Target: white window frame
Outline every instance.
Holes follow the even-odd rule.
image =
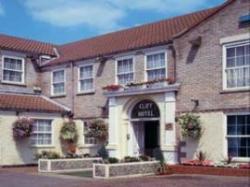
[[[128,74],[133,73],[133,78],[132,82],[136,81],[135,80],[135,57],[133,56],[123,56],[125,57],[120,57],[116,59],[115,64],[115,76],[116,74],[115,79],[115,83],[118,84],[119,84],[119,80],[118,75],[122,75],[120,74],[118,74],[118,62],[123,60],[132,59],[132,65],[133,69],[132,72],[121,73],[124,74]]]
[[[85,125],[88,125],[86,121],[83,121],[82,132],[83,132],[82,136],[83,134],[83,145],[86,147],[94,147],[98,145],[97,141],[96,139],[96,143],[90,144],[91,143],[86,143],[85,138],[86,138],[85,133]]]
[[[44,120],[52,122],[50,123],[51,125],[51,144],[42,144],[44,145],[38,144],[31,144],[31,147],[36,147],[40,148],[38,147],[44,147],[42,148],[47,147],[54,147],[55,145],[54,138],[55,136],[54,131],[55,131],[53,123],[53,119],[43,118],[33,118],[34,121],[40,120]],[[32,134],[34,133],[33,131]],[[35,133],[38,134],[40,133]]]
[[[159,54],[164,53],[165,57],[165,74],[167,79],[168,75],[168,61],[167,50],[160,50],[156,51],[150,52],[145,53],[144,60],[144,81],[146,81],[147,83],[148,79],[148,75],[147,71],[150,70],[164,69],[162,68],[164,67],[158,68],[148,69],[147,66],[147,57],[151,55],[155,55]]]
[[[245,87],[241,87],[229,88],[227,86],[227,78],[226,69],[227,69],[229,68],[226,68],[227,62],[227,50],[228,48],[237,47],[247,44],[250,44],[250,41],[248,40],[244,40],[246,41],[231,42],[233,43],[225,44],[223,46],[223,53],[222,57],[223,65],[222,72],[223,70],[222,74],[223,82],[223,90],[226,91],[232,91],[245,90],[249,90],[250,88],[250,86]]]
[[[92,63],[87,63],[89,64],[79,65],[78,68],[78,87],[77,91],[78,89],[78,94],[82,94],[93,93],[95,92],[95,71],[94,64]],[[81,79],[80,74],[80,69],[85,67],[89,67],[87,66],[92,66],[92,77],[87,78],[83,79]],[[81,82],[82,80],[86,80],[87,79],[92,79],[93,81],[93,89],[85,90],[81,90]]]
[[[2,82],[5,83],[9,84],[24,85],[25,83],[25,59],[21,57],[11,56],[3,55],[2,58]],[[18,60],[21,60],[22,62],[22,69],[21,71],[17,70],[7,69],[4,68],[4,59],[7,58]],[[12,81],[4,80],[4,70],[6,70],[20,72],[22,73],[22,77],[21,80],[22,78],[21,82]]]
[[[235,116],[246,115],[250,115],[250,113],[248,112],[240,112],[238,113],[228,113],[224,114],[224,130],[223,128],[224,134],[223,132],[224,136],[224,157],[227,158],[229,157],[228,152],[228,137],[232,137],[232,135],[227,136],[227,131],[228,121],[227,123],[228,116]],[[232,161],[241,162],[250,162],[250,157],[234,157],[233,156]],[[245,135],[246,137],[250,137],[250,135]]]
[[[52,71],[51,74],[51,95],[54,96],[62,96],[66,95],[66,76],[65,69],[63,68],[59,69],[57,69]],[[63,71],[64,73],[64,78],[63,82],[57,82],[55,83],[54,80],[54,73],[56,72],[60,72],[58,71]],[[58,83],[64,83],[64,91],[63,93],[59,93],[55,94],[54,91],[54,84],[60,84]]]

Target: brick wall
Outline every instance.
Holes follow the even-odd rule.
[[[78,118],[94,118],[103,117],[103,107],[107,106],[107,98],[103,94],[103,87],[107,85],[115,83],[115,67],[116,59],[123,56],[134,56],[135,70],[135,81],[144,81],[145,77],[144,64],[145,52],[155,50],[156,52],[160,48],[156,48],[154,49],[147,49],[140,51],[134,51],[128,54],[120,54],[108,60],[104,63],[101,63],[95,60],[83,62],[74,63],[73,72],[72,71],[70,62],[66,65],[55,67],[55,66],[48,68],[44,69],[41,78],[41,86],[44,94],[51,97],[50,89],[51,75],[51,71],[57,68],[65,68],[67,73],[66,74],[67,78],[66,87],[66,97],[52,97],[54,100],[67,106],[74,109],[75,117]],[[85,63],[90,63],[91,61],[94,65],[95,85],[95,92],[88,94],[77,94],[78,78],[78,66]],[[169,76],[174,76],[174,62],[171,50],[169,48],[168,52],[168,72]],[[102,69],[101,73],[97,73]],[[163,49],[167,49],[164,46]],[[73,81],[71,80],[73,75]]]
[[[250,92],[222,93],[223,89],[222,78],[222,46],[220,43],[220,39],[224,37],[232,36],[250,32],[250,27],[239,28],[239,24],[238,21],[240,16],[245,15],[249,12],[250,2],[248,1],[241,1],[239,0],[216,15],[200,25],[190,32],[176,40],[174,43],[177,53],[177,82],[181,82],[181,89],[178,94],[177,99],[177,111],[181,112],[184,111],[189,111],[193,109],[194,105],[191,101],[191,99],[198,99],[200,103],[199,107],[196,109],[201,111],[208,110],[228,109],[235,108],[245,108],[250,107]],[[190,56],[191,45],[189,41],[198,37],[198,36],[202,36],[202,43],[198,50],[198,51],[193,50]]]
[[[9,51],[2,51],[4,50],[0,51],[0,91],[4,91],[21,92],[25,92],[32,93],[33,91],[33,87],[38,85],[39,73],[36,69],[34,63],[32,63],[30,59],[26,57],[26,54],[22,53],[13,52]],[[20,57],[25,59],[25,84],[23,85],[19,85],[2,83],[2,61],[2,57],[3,55],[16,57]]]

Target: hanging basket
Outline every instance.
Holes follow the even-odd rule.
[[[33,124],[33,120],[32,120],[28,118],[20,118],[14,122],[13,125],[13,137],[16,139],[22,139],[30,137],[32,133]]]

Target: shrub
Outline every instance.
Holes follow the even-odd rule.
[[[40,153],[36,154],[36,159],[59,159],[60,158],[60,154],[56,152],[52,151],[43,151]]]
[[[157,160],[164,163],[165,159],[164,160],[164,156],[160,148],[155,148],[153,151],[153,157]]]
[[[111,157],[109,158],[108,159],[108,163],[113,164],[115,163],[119,163],[119,160],[117,158]]]
[[[107,159],[109,156],[108,151],[106,149],[105,145],[102,145],[100,149],[98,151],[98,156],[102,157],[103,159]]]
[[[140,157],[139,155],[139,159],[142,161],[148,161],[152,160],[151,157],[145,155],[141,155]]]
[[[134,162],[138,162],[141,160],[139,158],[135,157],[126,156],[125,158],[124,156],[124,161],[125,163]]]

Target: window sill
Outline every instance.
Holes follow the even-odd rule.
[[[59,98],[66,97],[66,94],[61,94],[59,95],[53,95],[49,97],[51,98]]]
[[[246,162],[250,162],[250,157],[246,158],[240,157],[235,157],[231,160],[234,162],[241,162],[245,163]]]
[[[26,84],[24,83],[13,82],[5,81],[1,81],[2,84],[8,85],[17,86],[26,87]]]
[[[89,90],[91,91],[86,91],[77,93],[77,96],[86,95],[90,95],[95,94],[95,90]]]
[[[55,146],[53,145],[32,145],[29,147],[34,148],[39,148],[37,149],[42,148],[55,148]]]
[[[94,148],[98,147],[98,144],[83,144],[85,145],[80,145],[79,148]]]
[[[250,90],[250,88],[242,88],[240,89],[226,89],[221,91],[220,94],[224,94],[237,93],[249,92]]]

